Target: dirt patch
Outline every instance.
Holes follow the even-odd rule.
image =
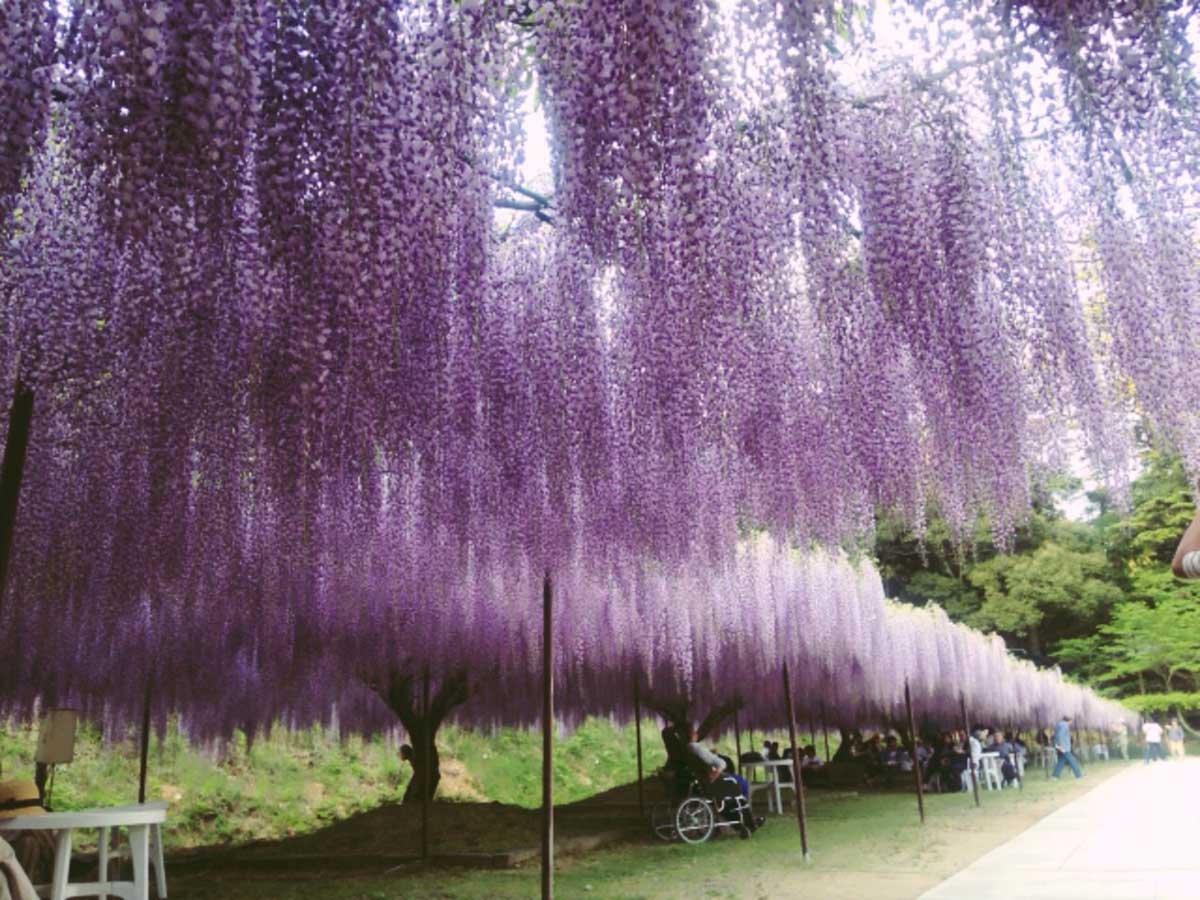
[[[212,871],[231,874],[307,877],[336,872],[341,875],[367,874],[412,863],[420,859],[422,815],[419,805],[386,804],[315,831],[281,840],[256,842],[231,848],[205,848],[173,854],[167,861],[168,870],[185,879]],[[498,803],[437,801],[431,805],[429,820],[429,848],[434,864],[475,868],[505,868],[526,864],[539,853],[541,811]],[[626,785],[555,810],[556,854],[561,857],[624,841],[644,840],[648,834],[639,817],[636,786]],[[656,785],[647,786],[647,803],[665,799]],[[454,790],[458,796],[474,787],[464,778]]]

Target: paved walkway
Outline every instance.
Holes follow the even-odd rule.
[[[1063,807],[923,895],[921,900],[1197,900],[1200,896],[1200,759],[1192,758],[1183,761],[1157,762],[1146,767],[1139,762]]]

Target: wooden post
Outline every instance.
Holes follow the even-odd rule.
[[[782,675],[784,692],[786,697],[793,766],[793,782],[795,790],[797,819],[801,840],[803,860],[809,862],[810,858],[806,828],[805,811],[805,796],[798,750],[796,744],[796,727],[794,705],[791,689],[787,663],[784,662]]]
[[[645,800],[644,795],[643,753],[640,722],[642,717],[640,701],[640,676],[635,671],[634,680],[635,729],[637,744],[637,792],[640,816],[644,819],[646,818]]]
[[[429,818],[431,802],[433,748],[433,739],[430,715],[430,689],[429,666],[425,665],[422,675],[422,708],[421,713],[424,726],[422,738],[425,745],[423,749],[425,763],[423,777],[421,805],[421,861],[427,865],[429,861]]]
[[[974,760],[971,758],[970,747],[971,732],[965,704],[965,695],[960,690],[960,709],[964,726],[964,731],[966,738],[965,747],[968,758],[968,769],[970,774],[974,796],[974,800],[976,807],[980,807],[980,799],[978,781],[976,773]]]
[[[2,462],[0,462],[0,609],[2,611],[21,485],[28,444],[33,407],[33,392],[19,381],[16,385],[8,419],[8,428]]]
[[[905,698],[910,738],[910,751],[916,786],[919,814],[921,823],[925,824],[925,813],[923,793],[923,775],[917,751],[917,735],[909,685],[907,678],[905,684]]]
[[[545,900],[551,900],[553,893],[553,797],[552,774],[554,713],[553,706],[553,675],[552,590],[550,575],[547,570],[544,578],[543,593],[543,713],[542,720],[543,742],[542,778],[541,897]]]
[[[825,761],[828,764],[831,760],[828,725],[825,705],[822,701],[821,708],[821,714],[824,737]]]
[[[145,688],[140,740],[139,784],[138,799],[139,804],[146,802],[146,788],[150,724],[151,694],[151,677],[148,673]]]
[[[735,770],[740,774],[742,750],[741,750],[739,721],[738,708],[735,706],[733,715],[734,719],[735,741],[735,751],[736,755],[735,764]]]

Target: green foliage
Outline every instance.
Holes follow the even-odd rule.
[[[403,781],[396,753],[381,740],[365,741],[355,736],[341,740],[321,729],[292,734],[281,731],[248,745],[243,734],[219,746],[194,749],[173,725],[163,738],[151,740],[146,796],[171,801],[172,826],[167,841],[173,846],[236,842],[295,834],[401,796]],[[105,742],[96,728],[81,722],[74,762],[58,767],[52,797],[54,808],[64,810],[136,802],[139,754],[134,734]],[[36,728],[12,724],[0,729],[0,760],[6,777],[21,775],[32,778]]]
[[[1059,664],[1068,674],[1118,696],[1157,688],[1200,687],[1200,584],[1174,578],[1169,566],[1177,542],[1195,513],[1188,483],[1178,459],[1149,448],[1143,453],[1144,469],[1132,487],[1132,506],[1123,516],[1102,490],[1088,495],[1096,514],[1087,524],[1064,520],[1055,507],[1055,497],[1079,490],[1077,479],[1051,477],[1035,492],[1032,516],[1017,531],[1008,554],[997,553],[982,519],[967,540],[957,540],[933,509],[923,544],[888,515],[880,516],[875,551],[889,593],[907,602],[940,604],[954,620],[998,633],[1040,663]]]
[[[343,737],[322,728],[290,733],[281,729],[248,743],[241,733],[218,747],[194,748],[173,725],[162,739],[151,740],[147,795],[172,801],[168,844],[175,847],[241,842],[294,835],[402,797],[410,772],[393,746],[381,738]],[[540,803],[540,732],[507,728],[488,734],[447,724],[438,735],[444,773],[438,796],[444,799],[490,800],[533,807]],[[636,779],[636,755],[633,726],[619,727],[606,719],[590,719],[556,742],[555,800],[568,803]],[[138,752],[134,734],[105,742],[95,728],[81,724],[74,763],[58,767],[53,792],[53,807],[62,810],[129,803],[137,800]],[[36,728],[11,723],[0,729],[0,763],[5,777],[32,777]],[[647,774],[666,761],[656,723],[647,720],[643,728],[643,749]]]
[[[1061,630],[1076,624],[1092,624],[1122,598],[1122,591],[1115,581],[1115,574],[1090,529],[1068,522],[1053,522],[1048,530],[1047,540],[1034,550],[1012,555],[996,556],[971,568],[966,580],[980,591],[983,599],[978,609],[966,621],[975,627],[999,631],[1027,639],[1030,651],[1036,656],[1042,655],[1041,631],[1046,618],[1056,616]]]
[[[1179,711],[1195,711],[1200,710],[1200,692],[1168,692],[1136,695],[1125,698],[1121,701],[1136,711],[1149,713]]]
[[[1133,485],[1133,508],[1111,531],[1114,556],[1133,573],[1145,568],[1158,568],[1170,562],[1180,537],[1195,514],[1195,508],[1187,480],[1178,458],[1151,449],[1144,454],[1145,469]]]
[[[1083,662],[1091,679],[1099,683],[1128,682],[1135,678],[1140,692],[1144,693],[1146,675],[1161,679],[1162,687],[1170,693],[1181,677],[1195,687],[1200,670],[1200,606],[1189,597],[1168,596],[1154,605],[1135,601],[1124,602],[1115,607],[1111,621],[1101,626],[1093,638],[1059,647],[1059,652],[1076,661]]]

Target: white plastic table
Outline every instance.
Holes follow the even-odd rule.
[[[165,821],[167,802],[162,802],[22,816],[0,821],[0,831],[37,830],[57,830],[53,878],[52,884],[36,886],[39,896],[57,900],[84,896],[105,898],[115,896],[129,900],[149,900],[149,867],[154,865],[158,898],[167,898],[160,825]],[[77,829],[94,829],[99,830],[98,873],[99,882],[73,883],[68,882],[71,853],[72,832]],[[108,881],[108,835],[111,828],[125,828],[128,832],[134,875],[134,881]]]
[[[795,792],[794,774],[792,783],[780,781],[780,769],[786,767],[790,772],[792,768],[792,759],[781,759],[777,760],[765,760],[748,762],[742,761],[742,770],[748,770],[758,767],[763,767],[770,776],[770,782],[753,783],[747,776],[747,780],[751,785],[751,795],[757,785],[761,790],[764,785],[767,789],[768,812],[782,812],[782,800],[781,793],[782,789],[790,789]]]

